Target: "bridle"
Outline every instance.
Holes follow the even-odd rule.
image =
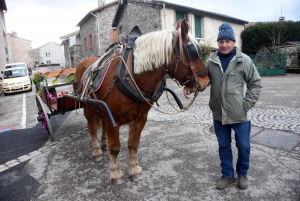
[[[176,74],[178,64],[179,64],[185,68],[188,72],[191,75],[189,79],[184,82],[183,85],[185,85],[190,82],[195,81],[197,87],[197,91],[201,91],[201,85],[196,78],[202,76],[207,75],[208,73],[208,69],[206,68],[205,70],[198,72],[196,72],[196,70],[194,66],[192,61],[197,60],[195,59],[201,58],[201,49],[199,45],[197,44],[193,44],[193,43],[189,41],[189,42],[182,44],[183,48],[187,55],[188,63],[189,61],[189,66],[186,66],[183,62],[181,58],[180,51],[176,46],[177,38],[179,38],[180,37],[173,33],[173,48],[175,52],[176,56],[176,64],[174,74]]]

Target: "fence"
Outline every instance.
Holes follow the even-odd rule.
[[[286,52],[280,52],[282,53],[272,54],[259,54],[250,56],[254,63],[257,68],[258,71],[261,76],[281,75],[286,75],[286,64],[287,56]]]

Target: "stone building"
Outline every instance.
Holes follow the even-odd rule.
[[[61,44],[63,49],[63,62],[64,60],[63,66],[67,68],[69,68],[76,67],[80,62],[82,58],[82,50],[80,38],[80,32],[78,29],[77,31],[70,33],[60,37],[62,40]]]
[[[12,32],[12,34],[8,33],[7,35],[8,47],[9,55],[9,59],[8,63],[24,62],[25,63],[30,67],[33,67],[34,64],[32,54],[32,41],[18,37],[17,32]]]
[[[2,26],[0,26],[0,62],[0,71],[3,71],[5,64],[7,64],[9,60],[8,44],[7,41],[6,25],[5,20],[4,11],[7,11],[7,8],[5,0],[0,0],[0,19]]]
[[[99,1],[99,7],[87,13],[83,18],[78,24],[80,28],[80,41],[82,48],[82,55],[83,59],[93,56],[98,56],[102,55],[111,43],[111,35],[112,29],[111,24],[115,14],[119,1],[114,1],[105,5],[105,1]]]
[[[141,0],[123,0],[118,2],[118,7],[112,23],[113,30],[117,33],[113,34],[115,35],[122,33],[128,34],[135,25],[139,26],[142,33],[143,34],[154,31],[168,29],[174,30],[174,26],[179,19],[187,19],[190,25],[192,35],[201,42],[208,41],[213,47],[217,47],[217,43],[216,41],[220,24],[226,22],[230,24],[235,31],[236,45],[240,49],[242,44],[241,33],[244,29],[244,25],[249,22],[226,15],[206,11],[195,8],[188,7],[163,1]]]

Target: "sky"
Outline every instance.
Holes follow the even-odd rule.
[[[7,10],[5,17],[7,33],[17,32],[18,37],[32,41],[32,47],[37,48],[51,41],[60,44],[61,40],[59,37],[78,30],[77,23],[90,11],[98,7],[98,0],[6,0]],[[286,20],[300,21],[300,0],[294,0],[229,0],[225,1],[221,0],[166,0],[168,2],[185,6],[216,13],[228,15],[232,17],[251,22],[272,21],[277,21],[280,16],[284,16]],[[106,4],[111,2],[114,0],[106,0]]]

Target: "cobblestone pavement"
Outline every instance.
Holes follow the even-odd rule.
[[[258,103],[252,110],[253,113],[252,124],[254,126],[271,129],[294,132],[295,133],[300,133],[300,75],[293,75],[285,77],[263,77],[263,89]],[[199,94],[194,103],[187,112],[169,115],[168,114],[164,114],[154,109],[151,110],[148,117],[149,120],[158,121],[178,122],[211,124],[212,120],[212,115],[208,106],[209,96],[209,89]],[[159,100],[160,107],[157,108],[168,113],[174,113],[177,111],[173,107],[177,109],[177,105],[172,101],[172,97],[164,95]],[[183,103],[183,105],[187,105],[191,100],[185,100],[182,94],[182,89],[178,89],[177,85],[169,79],[168,82],[168,87],[176,91]],[[172,107],[169,103],[169,99],[173,105]]]
[[[257,127],[273,129],[285,131],[289,131],[300,134],[300,110],[290,109],[274,109],[254,108],[253,110],[252,125]],[[180,123],[180,122],[185,123],[193,123],[212,124],[212,115],[210,110],[208,106],[192,106],[187,112],[183,113],[175,114],[171,115],[167,114],[163,114],[158,111],[154,110],[151,111],[148,116],[148,120],[157,121],[175,122]],[[166,106],[160,107],[161,110],[170,112],[176,112],[170,105]]]

